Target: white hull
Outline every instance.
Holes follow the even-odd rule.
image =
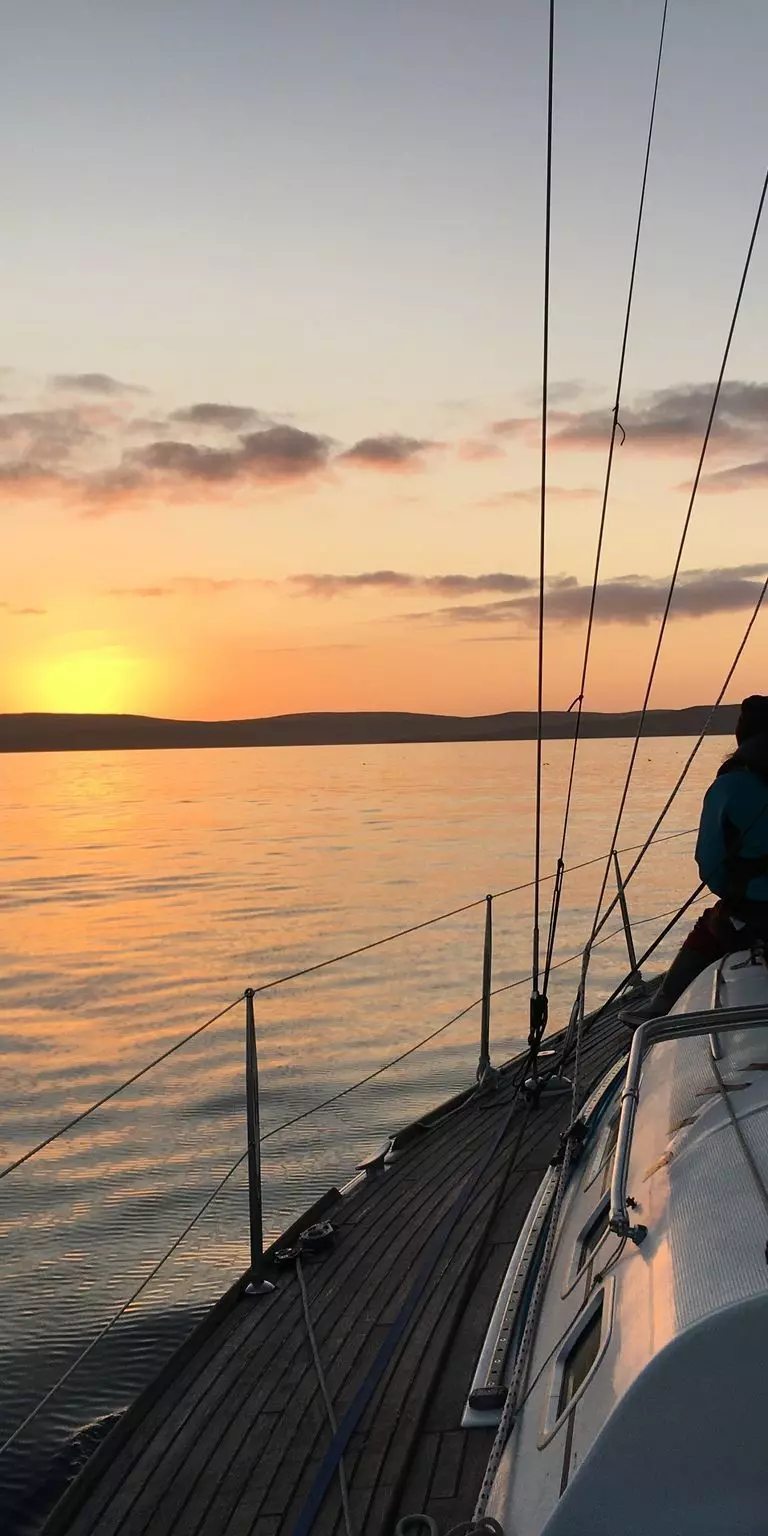
[[[764,1415],[768,1376],[768,1128],[768,969],[737,954],[702,976],[674,1011],[680,1015],[712,1008],[713,1032],[720,1008],[765,1006],[765,1023],[721,1035],[669,1040],[652,1046],[645,1061],[628,1165],[632,1220],[648,1229],[639,1246],[599,1227],[608,1219],[611,1168],[623,1077],[609,1095],[596,1129],[568,1180],[539,1318],[521,1392],[522,1406],[500,1460],[487,1509],[509,1536],[746,1536],[763,1536],[768,1528],[768,1491]]]

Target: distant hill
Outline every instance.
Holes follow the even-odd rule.
[[[204,747],[261,747],[456,741],[528,740],[536,738],[535,712],[513,712],[473,717],[394,712],[322,712],[229,721],[181,721],[133,715],[28,713],[0,715],[0,752],[154,749]],[[649,711],[643,732],[648,736],[698,736],[708,716],[708,706],[698,706],[677,710]],[[616,738],[636,735],[639,713],[584,713],[582,720],[583,738]],[[572,739],[575,716],[566,712],[547,712],[544,717],[545,739]],[[709,728],[709,734],[732,735],[738,712],[738,705],[720,706]]]

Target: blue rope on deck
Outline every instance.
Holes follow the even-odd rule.
[[[522,1080],[521,1076],[510,1106],[498,1131],[475,1169],[435,1231],[413,1285],[378,1352],[376,1357],[345,1414],[320,1466],[291,1536],[310,1536],[323,1500],[337,1471],[341,1458],[399,1345],[422,1297],[448,1237],[460,1219],[508,1132],[517,1108]],[[522,1138],[530,1109],[528,1105],[522,1118],[517,1144]],[[517,1151],[517,1145],[511,1155],[512,1163]]]

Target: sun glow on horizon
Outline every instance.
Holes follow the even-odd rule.
[[[52,657],[39,658],[30,672],[28,683],[28,708],[59,713],[120,713],[136,711],[139,699],[145,694],[148,680],[146,664],[119,645],[104,645],[96,647],[84,647],[67,651]]]

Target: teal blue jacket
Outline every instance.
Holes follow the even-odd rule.
[[[716,895],[736,905],[744,901],[768,902],[768,735],[749,739],[724,763],[704,799],[695,854],[701,879]]]

